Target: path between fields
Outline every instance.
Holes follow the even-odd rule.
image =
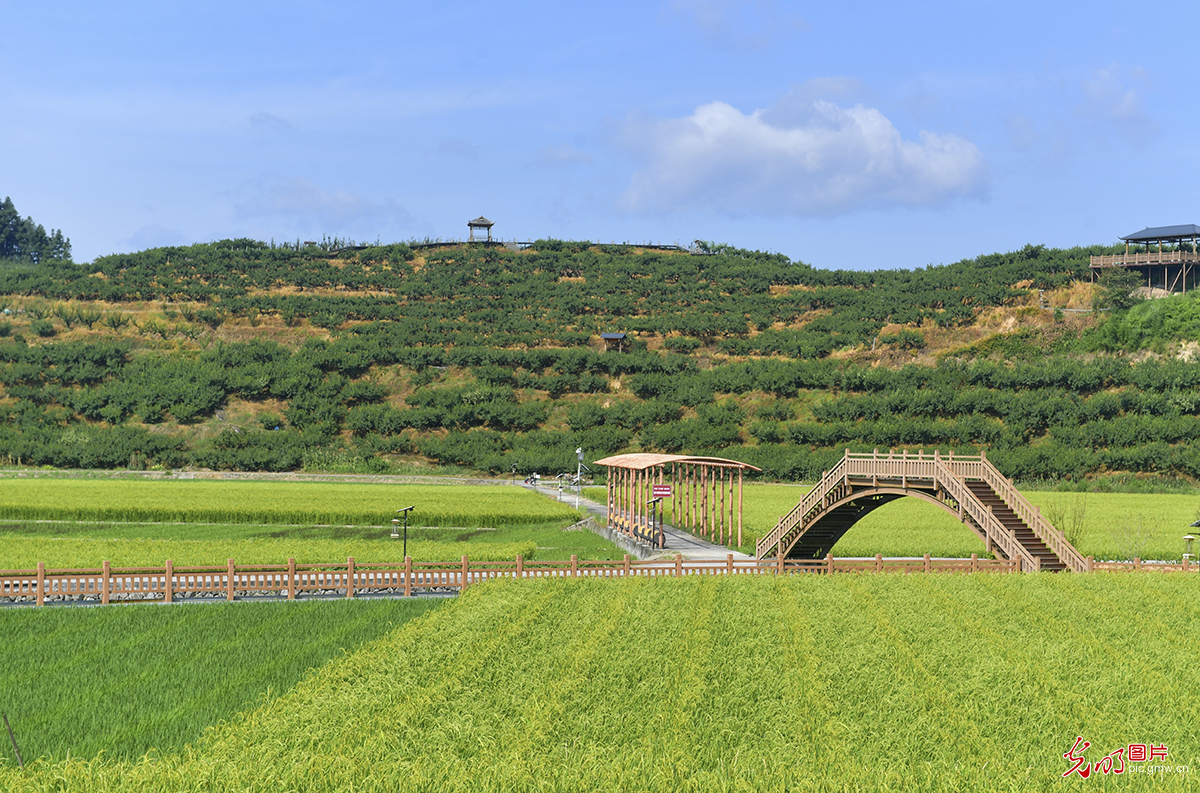
[[[664,523],[663,528],[666,548],[662,550],[650,550],[640,546],[627,548],[632,554],[644,559],[660,555],[673,556],[680,553],[687,560],[725,560],[731,552],[735,560],[746,560],[756,558],[746,554],[708,542],[690,533]],[[607,506],[566,491],[559,494],[555,486],[546,486],[522,485],[527,489],[532,490],[544,496],[572,506],[578,501],[579,509],[599,519],[603,525],[607,525]]]

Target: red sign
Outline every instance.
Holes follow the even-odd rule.
[[[652,486],[652,494],[654,498],[670,498],[672,495],[672,485],[668,484],[657,484]]]

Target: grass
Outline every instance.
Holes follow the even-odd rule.
[[[1184,493],[1153,494],[1025,491],[1025,496],[1049,517],[1056,509],[1064,514],[1053,519],[1061,529],[1068,530],[1072,514],[1082,513],[1076,546],[1083,555],[1105,560],[1141,558],[1179,561],[1184,550],[1183,534],[1196,531],[1188,526],[1200,516],[1200,495]],[[982,541],[948,512],[916,499],[899,499],[869,514],[847,532],[832,550],[835,556],[920,556],[927,552],[934,556],[965,557],[973,553],[985,555]],[[754,554],[754,540],[773,529],[779,517],[790,511],[808,490],[808,486],[757,484],[744,485],[744,552]],[[604,488],[588,488],[589,498],[604,503]]]
[[[0,644],[0,699],[25,760],[104,754],[110,759],[135,759],[152,750],[167,753],[198,739],[205,727],[232,718],[242,709],[260,705],[287,691],[316,667],[440,605],[438,600],[344,600],[283,603],[239,603],[202,606],[9,609],[0,611],[0,634],[8,638]]]
[[[7,479],[0,491],[0,519],[22,520],[287,524],[386,525],[400,506],[417,505],[410,519],[423,525],[472,526],[499,526],[574,518],[575,510],[520,488],[499,486],[231,481],[159,481],[60,479]]]
[[[1200,673],[1189,645],[1176,639],[1200,630],[1200,614],[1190,603],[1195,584],[1182,576],[1097,574],[1092,576],[864,576],[492,583],[325,666],[286,693],[208,731],[198,743],[180,752],[133,762],[104,758],[39,763],[23,772],[0,770],[0,786],[12,790],[74,789],[89,790],[562,790],[944,790],[967,791],[1109,788],[1132,780],[1096,775],[1086,782],[1061,779],[1070,766],[1063,757],[1079,735],[1091,742],[1090,761],[1135,742],[1168,746],[1170,764],[1195,765],[1200,729]],[[1189,790],[1189,773],[1155,775],[1155,790]]]
[[[408,554],[418,561],[454,561],[465,555],[480,561],[513,559],[518,554],[529,559],[621,559],[623,551],[590,531],[562,531],[580,517],[574,509],[518,488],[460,485],[355,485],[322,483],[77,481],[71,480],[8,480],[0,490],[0,525],[0,569],[31,569],[40,561],[52,568],[99,567],[105,559],[115,566],[161,566],[167,558],[179,565],[224,564],[229,557],[246,564],[281,564],[294,557],[300,563],[338,562],[351,555],[359,562],[403,562],[403,544],[390,538],[390,521],[395,504],[416,504],[408,534]],[[317,525],[311,521],[279,522],[286,515],[328,520],[362,518],[364,523]],[[143,516],[142,520],[101,520],[105,513]],[[58,518],[10,517],[14,513]],[[295,502],[290,512],[278,506]],[[131,507],[129,498],[143,499]]]

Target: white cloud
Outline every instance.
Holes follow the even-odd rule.
[[[662,16],[683,21],[685,25],[700,33],[713,45],[721,49],[762,49],[806,29],[807,24],[802,17],[774,0],[670,0]]]
[[[625,195],[625,205],[632,210],[665,211],[682,208],[711,209],[735,215],[754,214],[830,216],[868,207],[935,206],[957,197],[982,195],[987,181],[983,156],[972,142],[953,135],[921,131],[917,141],[905,140],[881,111],[860,105],[845,109],[823,99],[804,103],[788,100],[782,108],[744,113],[722,101],[699,106],[691,116],[680,119],[628,122],[623,131],[624,144],[644,162]]]
[[[1114,63],[1096,71],[1081,83],[1083,99],[1077,110],[1092,123],[1109,127],[1128,142],[1140,144],[1157,131],[1157,125],[1146,111],[1144,97],[1149,88],[1148,75],[1141,68],[1125,69]]]
[[[375,202],[353,193],[338,190],[327,192],[308,180],[274,174],[264,174],[243,188],[233,199],[235,213],[240,219],[269,218],[282,220],[292,225],[330,233],[377,228],[381,225],[409,225],[412,219],[409,213],[393,201]]]

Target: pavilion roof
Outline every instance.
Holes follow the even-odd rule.
[[[1129,242],[1147,242],[1170,241],[1200,238],[1200,226],[1192,224],[1159,227],[1150,227],[1120,238],[1121,240]]]
[[[494,225],[494,222],[481,215],[481,216],[473,220],[468,221],[468,226],[477,227],[490,227]]]
[[[679,462],[693,464],[732,467],[757,471],[761,469],[743,462],[724,458],[650,453],[630,453],[612,456],[598,460],[594,464],[603,466],[636,470],[643,470],[668,463]]]

